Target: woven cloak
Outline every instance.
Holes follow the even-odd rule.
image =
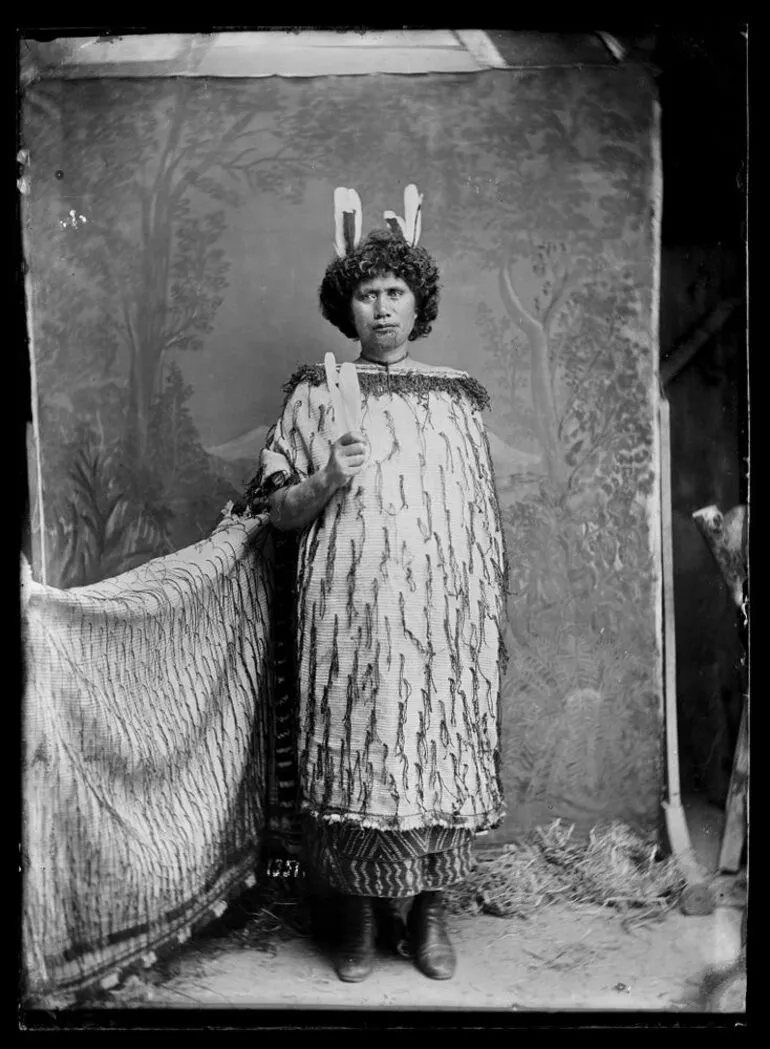
[[[489,404],[485,389],[464,373],[450,369],[389,372],[361,365],[358,372],[363,404],[363,430],[372,448],[366,465],[346,489],[339,490],[298,538],[295,618],[296,753],[300,810],[318,819],[394,831],[440,826],[485,830],[500,824],[504,813],[498,770],[499,702],[506,579],[503,538],[489,447],[480,411]],[[253,508],[283,484],[297,483],[325,465],[339,430],[322,366],[304,366],[288,381],[283,415],[268,435],[258,474],[246,497]]]

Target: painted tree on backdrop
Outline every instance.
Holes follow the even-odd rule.
[[[93,423],[97,442],[105,446],[119,437],[121,454],[102,460],[121,463],[124,501],[155,524],[155,554],[200,538],[206,526],[181,510],[181,490],[180,473],[163,465],[164,457],[180,466],[173,449],[157,442],[174,427],[157,427],[157,411],[181,411],[191,391],[167,367],[174,353],[198,350],[210,332],[227,283],[229,262],[217,245],[225,227],[225,209],[207,207],[211,202],[235,206],[256,190],[280,190],[296,197],[303,177],[312,171],[313,151],[281,140],[277,93],[268,83],[257,92],[181,79],[161,82],[52,82],[33,85],[25,101],[25,138],[32,160],[32,192],[27,213],[28,251],[35,290],[35,349],[43,401],[47,477],[57,478],[56,460],[77,450],[62,438],[78,416]],[[198,488],[209,491],[210,514],[233,493],[211,476],[199,445],[188,439],[189,464],[199,470]],[[64,573],[67,585],[102,577],[92,557],[90,573]],[[168,504],[176,504],[176,527],[169,524]]]

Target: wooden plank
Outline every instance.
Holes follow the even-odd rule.
[[[46,43],[30,39],[21,41],[22,77],[26,84],[37,78],[74,78],[194,76],[240,77],[342,75],[380,73],[474,72],[492,68],[543,69],[614,63],[595,34],[556,34],[541,32],[462,30],[443,30],[331,31],[255,31],[203,34],[154,34],[105,37],[60,38]]]
[[[47,42],[26,41],[23,46],[32,50],[37,61],[41,67],[61,68],[76,65],[95,65],[146,62],[170,61],[184,53],[195,37],[188,34],[149,34],[114,38],[84,37],[62,38]]]
[[[719,871],[734,873],[740,870],[743,848],[747,832],[748,741],[748,700],[744,701],[725,811],[725,822],[719,858]]]
[[[87,36],[58,38],[48,42],[26,41],[26,45],[33,46],[43,61],[47,58],[57,63],[76,64],[96,64],[170,60],[185,52],[190,46],[202,43],[209,49],[225,53],[231,50],[268,54],[282,53],[299,48],[341,48],[402,50],[443,49],[461,51],[466,49],[454,32],[441,30],[411,31],[368,31],[360,32],[303,31],[299,32],[257,31],[186,34],[182,33],[121,35],[110,37]]]
[[[390,48],[374,49],[352,45],[334,47],[297,47],[281,52],[258,52],[250,48],[212,49],[202,56],[194,72],[198,76],[235,77],[252,77],[275,76],[294,77],[375,74],[379,73],[422,74],[432,72],[477,72],[480,67],[474,58],[462,48]]]
[[[487,33],[481,30],[458,30],[456,34],[458,38],[482,68],[507,68],[507,63],[494,44]]]
[[[659,407],[660,416],[661,492],[661,525],[663,592],[664,638],[665,737],[666,747],[666,799],[663,804],[665,822],[669,845],[685,877],[687,883],[680,900],[680,907],[687,914],[711,914],[716,906],[716,894],[704,875],[694,850],[681,797],[676,678],[676,647],[674,593],[670,439],[670,406],[665,396],[661,396]]]
[[[661,460],[660,472],[664,631],[665,712],[668,792],[668,803],[676,807],[681,806],[677,711],[676,672],[676,652],[672,507],[671,485],[670,408],[668,401],[663,395],[660,400],[660,438]]]
[[[471,72],[497,68],[538,69],[603,64],[607,53],[595,34],[552,34],[541,32],[462,30],[376,30],[360,31],[253,31],[200,34],[153,34],[106,37],[71,37],[41,43],[32,39],[21,41],[23,74],[27,83],[36,78],[81,78],[203,75],[223,77],[302,76],[379,73]]]
[[[364,32],[349,31],[340,32],[317,30],[304,30],[300,32],[284,32],[278,31],[264,32],[223,32],[212,35],[213,45],[218,49],[232,47],[255,46],[262,50],[278,50],[299,46],[303,47],[336,48],[341,47],[403,49],[441,48],[462,49],[462,44],[451,30],[385,30],[379,31],[368,29]]]
[[[81,78],[161,76],[192,76],[240,77],[341,75],[383,73],[474,72],[489,65],[477,59],[453,32],[443,31],[397,31],[356,33],[312,32],[253,32],[209,34],[154,34],[106,38],[91,37],[60,39],[45,43],[27,41],[22,44],[22,59],[40,77]]]
[[[297,56],[293,59],[269,64],[248,59],[241,62],[222,56],[205,56],[197,63],[187,60],[182,64],[177,61],[94,65],[66,65],[38,74],[41,79],[107,79],[111,78],[136,79],[155,77],[207,77],[223,79],[256,79],[270,77],[298,78],[327,76],[396,75],[409,75],[433,73],[456,74],[470,74],[479,72],[480,68],[470,54],[459,50],[453,54],[446,51],[416,58],[415,53],[381,55],[375,63],[366,53],[309,57]]]

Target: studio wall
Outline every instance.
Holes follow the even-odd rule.
[[[400,209],[403,186],[414,181],[425,195],[422,243],[438,260],[444,284],[439,318],[430,337],[412,348],[421,359],[467,369],[493,396],[488,422],[511,569],[507,640],[510,657],[502,695],[503,777],[510,815],[492,840],[507,840],[534,824],[561,816],[585,827],[610,817],[649,827],[657,818],[662,783],[657,468],[656,204],[656,105],[652,83],[640,68],[618,67],[258,80],[167,79],[43,80],[28,87],[24,98],[23,133],[30,164],[24,213],[39,451],[30,455],[34,575],[59,588],[79,588],[203,539],[253,473],[265,434],[281,408],[281,385],[299,363],[320,361],[327,350],[351,360],[357,352],[318,312],[317,289],[332,252],[332,195],[335,185],[356,186],[363,200],[365,230],[381,225],[385,208]]]

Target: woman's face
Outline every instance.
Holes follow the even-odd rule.
[[[414,293],[403,280],[390,273],[364,281],[356,288],[352,300],[352,320],[363,350],[368,356],[386,359],[406,343],[415,323],[417,306]]]

